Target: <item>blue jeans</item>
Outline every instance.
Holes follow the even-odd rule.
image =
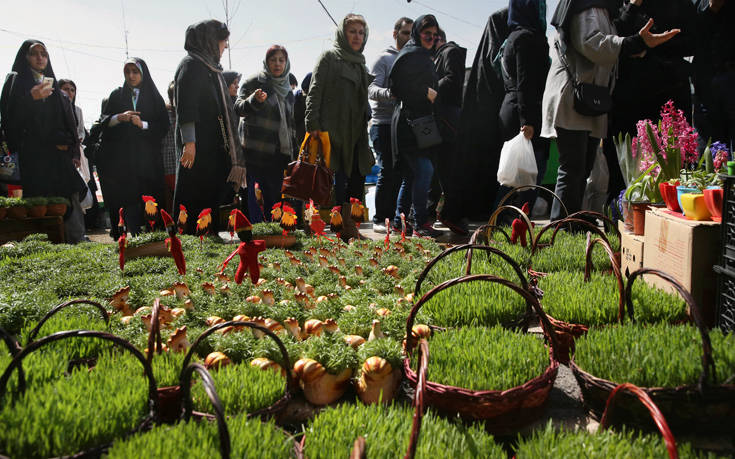
[[[376,159],[379,169],[375,192],[375,215],[373,218],[373,223],[384,224],[385,218],[391,218],[395,212],[398,191],[401,184],[401,180],[393,166],[393,161],[391,145],[391,126],[388,124],[381,125],[373,124],[370,128],[369,133]]]
[[[403,213],[408,216],[413,205],[415,216],[415,224],[418,228],[428,221],[427,200],[434,169],[430,158],[424,156],[409,154],[401,156],[402,183],[398,194],[396,211],[394,219],[394,224],[400,229],[400,214]]]

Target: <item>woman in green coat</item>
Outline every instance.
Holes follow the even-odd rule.
[[[311,84],[306,102],[306,130],[316,136],[321,131],[328,131],[331,145],[330,168],[335,171],[335,201],[339,204],[348,202],[351,197],[363,200],[364,190],[364,178],[370,171],[374,163],[374,158],[368,144],[367,124],[369,119],[369,110],[367,89],[371,79],[366,66],[363,52],[368,36],[367,24],[362,16],[350,14],[342,20],[342,27],[337,29],[334,48],[325,52],[321,55],[313,72]]]

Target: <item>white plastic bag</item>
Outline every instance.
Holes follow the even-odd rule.
[[[538,171],[532,143],[521,131],[517,136],[510,140],[505,142],[502,148],[497,175],[497,179],[501,186],[516,187],[536,184]]]
[[[583,198],[582,209],[603,213],[607,198],[609,175],[606,158],[603,152],[602,147],[598,147],[596,154],[594,165],[588,178]]]
[[[82,194],[81,192],[78,197],[80,201],[80,205],[83,211],[85,212],[93,206],[93,198],[90,190],[88,186],[87,182],[85,182],[85,190]],[[76,169],[82,178],[84,181],[84,175],[80,169]]]

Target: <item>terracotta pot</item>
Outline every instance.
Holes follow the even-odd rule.
[[[2,220],[6,218],[8,210],[8,208],[4,207],[0,207],[0,220]]]
[[[50,204],[46,206],[47,210],[46,215],[51,216],[62,216],[66,213],[67,205],[65,204]]]
[[[722,221],[722,216],[723,202],[724,190],[721,188],[710,188],[704,190],[704,198],[707,208],[711,214],[712,221]]]
[[[267,235],[253,238],[256,239],[261,239],[265,241],[267,248],[289,248],[295,245],[297,241],[296,237],[290,234],[286,235],[279,234],[277,235]]]
[[[173,423],[177,421],[180,416],[182,409],[181,398],[182,395],[180,386],[166,386],[157,389],[158,397],[158,414],[161,421],[168,423]]]
[[[45,205],[38,205],[31,207],[28,211],[28,216],[32,218],[37,218],[44,217],[47,213],[47,206]]]
[[[16,219],[22,219],[27,218],[28,213],[28,209],[24,206],[14,206],[9,208],[8,209],[8,217]]]
[[[636,235],[643,235],[645,228],[645,213],[650,207],[650,203],[632,203],[633,225],[633,233]]]
[[[675,212],[681,212],[677,197],[677,187],[679,184],[678,180],[675,184],[671,184],[667,182],[659,183],[659,189],[667,208],[668,209]]]

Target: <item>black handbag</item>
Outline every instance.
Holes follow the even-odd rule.
[[[416,138],[418,149],[426,149],[440,144],[443,142],[435,116],[432,114],[414,119],[407,119],[407,122],[411,128]]]
[[[574,98],[573,105],[574,109],[581,115],[593,117],[604,115],[611,111],[612,107],[612,98],[608,87],[597,85],[593,83],[583,83],[578,81],[572,73],[561,50],[560,50],[558,41],[555,41],[555,46],[561,63],[567,72],[573,87],[573,94]]]

